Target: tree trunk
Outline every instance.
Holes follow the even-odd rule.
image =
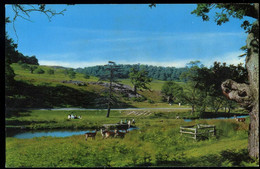
[[[249,155],[253,157],[259,158],[259,37],[255,35],[252,31],[247,38],[247,49],[246,66],[248,74],[249,85],[243,83],[243,84],[236,83],[235,81],[229,79],[222,83],[221,85],[223,93],[226,97],[239,103],[244,108],[249,111],[250,118],[249,135],[248,145]],[[259,28],[259,24],[257,20],[254,24]]]
[[[193,116],[194,111],[194,107],[196,106],[192,105],[192,109],[191,113]]]
[[[137,88],[135,84],[134,86],[134,90],[135,96],[137,93]]]
[[[108,118],[110,114],[110,112],[111,106],[109,101],[107,113],[106,117]]]
[[[168,96],[167,99],[168,104],[172,103],[172,96]]]

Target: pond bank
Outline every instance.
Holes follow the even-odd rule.
[[[203,118],[195,119],[197,118],[191,119],[184,119],[185,122],[189,122],[193,120],[206,120],[221,119],[234,119],[234,116],[230,117],[222,117],[208,118]],[[238,114],[237,118],[245,118],[250,116],[248,115],[241,115],[239,116]]]
[[[67,137],[75,135],[83,135],[87,132],[94,132],[94,130],[93,129],[75,130],[62,129],[58,130],[57,129],[51,130],[26,130],[12,129],[14,130],[10,130],[6,131],[6,137],[12,137],[22,139],[27,139],[37,137]],[[134,127],[132,127],[127,130],[130,131],[135,130],[140,128]]]

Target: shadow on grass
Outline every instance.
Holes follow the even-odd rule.
[[[106,98],[94,92],[90,92],[82,90],[78,90],[73,88],[62,85],[53,86],[41,85],[36,86],[22,81],[16,81],[16,90],[12,93],[11,97],[6,97],[6,107],[19,108],[42,108],[65,107],[70,107],[93,108],[105,108],[108,106],[104,106],[104,100],[106,100]],[[117,101],[117,105],[130,106],[123,102]],[[99,97],[99,102],[95,101]],[[103,107],[101,106],[99,105],[103,105]]]
[[[13,117],[17,117],[30,116],[31,111],[23,109],[18,109],[12,110],[14,109],[8,109],[8,107],[5,111],[5,117],[8,118]]]
[[[189,158],[183,157],[179,159],[175,159],[174,161],[157,161],[155,165],[156,166],[178,166],[197,167],[229,167],[233,166],[234,167],[238,167],[252,164],[256,164],[256,167],[258,162],[256,159],[252,159],[248,154],[248,150],[246,149],[237,150],[231,149],[233,150],[225,150],[220,152],[220,154],[211,154],[200,157],[194,158]],[[143,165],[141,164],[141,166],[145,166]]]

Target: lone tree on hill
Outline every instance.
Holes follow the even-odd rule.
[[[108,105],[108,109],[106,117],[109,117],[110,113],[110,110],[114,100],[115,103],[112,93],[113,91],[112,83],[114,83],[118,82],[117,78],[118,78],[119,75],[120,77],[119,69],[120,71],[120,68],[115,62],[111,61],[109,61],[107,65],[103,65],[107,68],[105,68],[109,73],[110,74],[100,77],[99,81],[100,79],[100,81],[105,80],[109,80],[109,88]]]
[[[130,71],[129,75],[131,82],[134,86],[134,93],[136,94],[137,92],[137,88],[146,89],[150,90],[151,89],[147,86],[152,80],[153,79],[148,77],[148,72],[144,70],[139,71],[134,68],[131,68]]]
[[[249,136],[248,146],[249,156],[259,158],[259,3],[235,3],[215,4],[198,4],[196,9],[191,13],[202,17],[203,21],[207,21],[211,18],[207,15],[213,8],[218,9],[222,12],[216,14],[215,21],[219,26],[223,23],[228,22],[230,17],[241,19],[245,17],[250,17],[256,19],[252,24],[248,20],[244,20],[242,25],[241,25],[248,34],[246,42],[246,46],[240,49],[245,49],[246,53],[246,68],[248,72],[248,80],[249,84],[243,83],[238,83],[233,80],[228,79],[221,84],[221,87],[224,95],[229,99],[233,100],[237,102],[249,112],[250,117]]]

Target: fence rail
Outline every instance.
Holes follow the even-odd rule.
[[[187,133],[189,138],[192,138],[196,140],[202,137],[207,137],[205,136],[209,137],[211,134],[211,136],[215,136],[216,134],[216,127],[215,125],[211,125],[197,124],[198,125],[190,126],[180,126],[180,131],[181,135],[187,136]],[[191,137],[189,136],[192,135]]]

